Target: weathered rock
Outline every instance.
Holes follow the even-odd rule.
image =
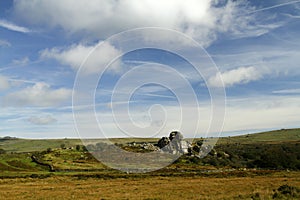
[[[183,135],[178,131],[172,131],[169,136],[170,141],[174,141],[173,140],[177,141],[181,141],[183,139]]]
[[[161,149],[168,145],[170,143],[170,139],[167,137],[162,137],[158,142],[158,147]]]
[[[148,150],[153,151],[157,151],[160,149],[158,147],[153,145],[154,144],[148,143],[146,143],[142,145],[142,148]]]
[[[169,137],[163,137],[158,141],[158,145],[157,146],[163,151],[175,154],[180,153],[188,153],[188,149],[190,148],[190,144],[188,142],[184,141],[183,140],[183,135],[178,131],[174,131],[169,134]]]
[[[183,136],[179,131],[174,131],[170,133],[169,138],[171,142],[172,151],[174,154],[179,153],[183,153],[181,142],[182,142]]]

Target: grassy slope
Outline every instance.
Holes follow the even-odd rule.
[[[16,199],[20,198],[25,199],[39,198],[64,199],[84,198],[95,199],[118,199],[126,197],[130,199],[188,199],[251,199],[254,194],[259,193],[262,199],[270,199],[273,193],[273,190],[286,183],[300,187],[299,176],[299,172],[279,172],[285,174],[279,175],[275,174],[269,175],[255,176],[256,171],[250,172],[239,171],[227,173],[233,173],[238,175],[228,176],[223,174],[226,172],[215,173],[208,172],[200,176],[196,176],[194,171],[188,172],[188,165],[172,165],[153,176],[149,174],[139,177],[133,174],[131,179],[127,174],[108,169],[102,164],[91,159],[85,159],[88,155],[83,152],[70,149],[65,150],[59,149],[60,145],[65,144],[67,148],[82,143],[79,139],[32,140],[17,139],[15,140],[0,140],[0,148],[10,151],[26,152],[46,150],[48,148],[56,149],[50,153],[46,154],[43,161],[52,163],[55,168],[76,170],[81,169],[86,170],[82,172],[61,172],[49,173],[48,169],[37,165],[31,161],[30,153],[9,153],[0,155],[0,182],[1,190],[0,195],[6,199]],[[219,143],[274,143],[283,142],[300,141],[300,129],[290,129],[233,137],[220,138]],[[113,143],[142,142],[156,142],[158,139],[133,139],[127,138],[125,139],[113,139]],[[4,177],[16,177],[14,179],[3,179]],[[111,177],[118,177],[112,180]],[[93,170],[103,170],[98,172]],[[176,176],[176,172],[181,174]],[[242,178],[238,173],[242,173]],[[63,176],[53,176],[57,174]],[[28,179],[17,177],[27,177]],[[92,176],[94,172],[96,176]],[[36,175],[35,179],[32,175]],[[199,166],[199,173],[201,166]]]
[[[253,134],[241,135],[243,136],[228,137],[220,138],[219,143],[249,143],[247,144],[256,143],[274,143],[287,142],[291,142],[300,141],[300,129],[281,129],[283,130],[278,130]]]
[[[60,148],[61,144],[65,144],[66,147],[74,147],[79,144],[82,145],[82,141],[79,139],[25,139],[19,139],[1,140],[0,138],[0,147],[8,152],[25,152],[42,151],[46,150],[49,148],[55,149],[56,148]],[[124,144],[130,142],[135,142],[139,143],[146,142],[157,142],[158,140],[159,139],[151,138],[114,138],[109,140],[114,143],[122,143]],[[99,139],[92,139],[86,142],[91,143],[105,142],[105,140]]]
[[[82,144],[81,139],[56,139],[40,140],[19,139],[15,139],[11,140],[0,140],[0,148],[1,148],[9,152],[22,152],[43,151],[49,148],[53,148],[51,149],[59,148],[61,144],[65,144],[67,148],[68,147],[74,147],[78,144]],[[229,137],[220,138],[218,143],[258,143],[263,142],[274,143],[281,142],[300,141],[300,129],[285,129],[281,130],[259,133],[255,134],[250,134],[241,136]],[[147,138],[115,138],[110,140],[114,143],[126,143],[135,141],[136,142],[156,142],[159,140],[156,138],[151,139]],[[103,140],[90,140],[94,143],[99,142]]]
[[[9,140],[0,140],[0,148],[1,148],[9,152],[25,152],[42,151],[46,150],[48,148],[59,148],[61,144],[65,144],[66,146],[67,147],[76,146],[76,144],[81,144],[81,141],[78,139],[53,139],[41,140],[21,139],[13,139]]]

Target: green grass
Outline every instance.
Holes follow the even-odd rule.
[[[30,154],[26,153],[14,153],[12,154],[0,154],[0,168],[2,173],[7,172],[13,172],[18,171],[26,172],[44,171],[45,169],[33,162],[32,161],[30,157]]]
[[[0,139],[0,147],[8,152],[26,152],[43,151],[49,148],[55,149],[60,147],[61,144],[65,144],[67,148],[68,147],[74,147],[79,144],[81,145],[82,141],[79,139],[41,139],[37,140],[29,139],[14,139],[6,140]],[[231,143],[247,143],[247,144],[264,142],[265,143],[272,143],[296,141],[300,141],[300,129],[282,129],[284,130],[279,130],[267,132],[231,137],[223,137],[218,140],[218,144]],[[132,142],[141,143],[145,142],[154,143],[158,142],[158,138],[114,138],[109,140],[113,143],[123,144]],[[89,142],[94,143],[101,142],[106,140],[99,139],[92,139],[86,141]]]
[[[82,141],[79,139],[11,139],[7,140],[3,139],[0,138],[0,148],[1,148],[8,152],[26,152],[43,151],[48,149],[49,148],[53,149],[60,148],[61,144],[65,144],[66,149],[67,148],[71,147],[75,148],[77,144],[78,145],[82,145]],[[109,140],[113,143],[124,144],[132,142],[140,143],[145,142],[154,143],[158,141],[158,139],[154,138],[113,138]],[[87,139],[89,140],[85,140],[85,142],[95,144],[99,142],[106,142],[106,140],[102,139]]]
[[[80,139],[41,139],[37,140],[29,139],[11,139],[9,140],[0,140],[0,147],[8,152],[26,152],[43,151],[48,149],[49,148],[55,149],[56,148],[60,148],[60,144],[65,144],[67,148],[68,147],[74,147],[78,144],[82,144]]]
[[[223,137],[219,139],[218,143],[242,143],[246,144],[261,143],[274,143],[289,142],[293,142],[300,141],[300,129],[281,129],[283,130],[278,130],[253,134],[249,134],[240,136],[230,137]]]
[[[129,174],[108,168],[94,158],[87,152],[75,150],[75,145],[82,143],[80,139],[60,139],[42,140],[14,139],[4,140],[0,138],[0,147],[8,152],[0,155],[0,175],[1,197],[7,199],[56,199],[67,199],[82,198],[97,199],[102,196],[108,199],[122,199],[126,193],[129,199],[136,199],[138,193],[142,199],[242,199],[255,199],[251,197],[270,199],[278,187],[287,183],[298,188],[300,187],[299,176],[300,171],[257,169],[231,168],[227,165],[220,168],[212,165],[203,164],[205,159],[198,163],[192,162],[194,157],[183,157],[173,164],[154,172],[143,174]],[[251,149],[253,155],[258,156],[253,150],[266,153],[270,145],[270,156],[274,154],[274,149],[278,146],[280,151],[284,149],[289,154],[292,147],[299,151],[300,129],[289,129],[232,137],[219,138],[218,144],[215,148],[221,156],[210,155],[210,157],[218,161],[224,159],[221,153],[230,150],[233,154],[232,159],[239,159],[243,156],[250,160],[249,154]],[[116,138],[110,140],[114,143],[123,144],[133,142],[139,143],[148,142],[158,142],[157,138],[150,139],[138,138]],[[34,163],[31,159],[32,154],[36,155],[43,163],[54,165],[55,172],[49,172],[49,168]],[[89,141],[95,143],[105,141],[100,139]],[[65,144],[66,149],[61,149],[60,144]],[[293,151],[294,155],[299,155],[298,151]],[[278,197],[283,199],[278,189]],[[49,147],[52,151],[46,151]],[[278,152],[274,156],[279,157]]]

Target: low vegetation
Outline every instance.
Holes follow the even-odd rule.
[[[109,149],[109,145],[102,140],[94,141],[94,145],[86,146],[82,145],[79,140],[70,139],[50,140],[26,140],[10,137],[0,138],[0,197],[6,199],[65,199],[82,199],[88,195],[88,199],[300,199],[300,128],[290,130],[282,130],[242,136],[221,138],[211,152],[205,157],[200,159],[196,156],[201,150],[202,139],[194,140],[192,147],[189,152],[174,163],[160,170],[144,174],[127,174],[107,167],[93,157],[89,151],[96,151],[102,148]],[[114,139],[115,144],[127,151],[146,153],[157,149],[156,143],[159,139],[129,139]]]

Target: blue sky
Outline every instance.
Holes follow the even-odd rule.
[[[206,135],[210,122],[211,104],[210,90],[221,90],[224,84],[226,95],[226,114],[224,120],[223,135],[229,135],[274,129],[299,127],[300,115],[300,1],[286,0],[263,1],[257,0],[243,0],[239,1],[223,0],[175,0],[171,1],[131,0],[118,1],[108,0],[73,1],[69,0],[59,1],[11,1],[0,1],[0,103],[1,107],[0,124],[0,136],[12,135],[17,137],[32,138],[99,137],[97,131],[93,127],[100,124],[105,137],[125,137],[129,136],[148,137],[167,135],[173,129],[181,130],[186,137]],[[179,39],[173,38],[172,31],[156,36],[155,40],[163,44],[186,52],[198,62],[207,65],[201,56],[209,56],[218,68],[218,73],[212,74],[205,78],[200,75],[189,62],[173,52],[157,49],[146,48],[127,53],[117,59],[105,70],[103,65],[123,52],[115,43],[102,42],[111,36],[131,29],[144,27],[156,27],[178,31],[198,42],[208,54],[200,55],[194,52]],[[81,65],[86,58],[85,69],[87,73],[84,80],[80,84],[88,84],[91,76],[95,76],[101,68],[104,72],[94,90],[95,114],[88,113],[94,105],[85,104],[85,94],[75,89],[76,76]],[[77,117],[84,133],[77,132],[73,116],[74,109],[79,111]],[[155,39],[150,34],[142,33],[143,40]],[[72,94],[79,98],[74,108],[72,104]],[[190,115],[182,120],[182,109]],[[196,120],[200,126],[195,130],[191,128]],[[190,88],[182,87],[184,83],[189,83]],[[197,102],[190,102],[194,94]],[[223,84],[217,80],[222,76]],[[176,77],[185,79],[180,82]],[[143,81],[150,82],[143,86]],[[87,57],[91,51],[95,53]],[[98,121],[92,120],[94,116]]]

